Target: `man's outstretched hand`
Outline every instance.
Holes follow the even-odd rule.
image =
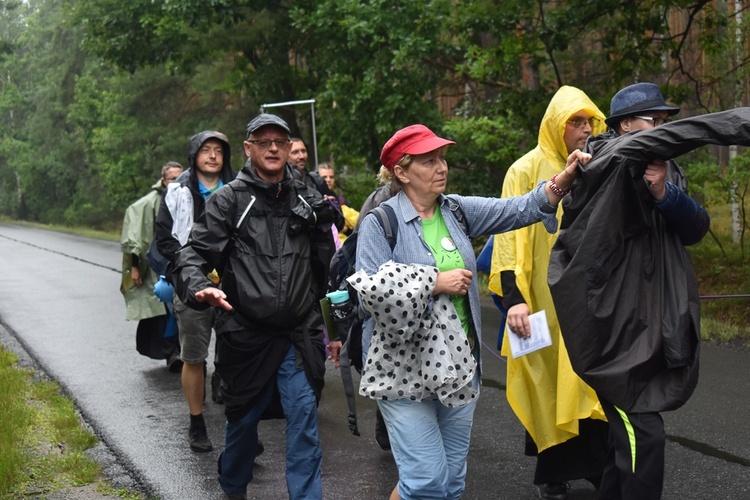
[[[196,301],[203,303],[207,303],[212,306],[221,308],[229,311],[234,308],[226,301],[226,294],[220,289],[213,287],[209,287],[200,291],[195,294]]]

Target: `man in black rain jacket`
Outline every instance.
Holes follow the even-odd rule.
[[[217,323],[217,370],[221,377],[227,420],[225,450],[219,458],[219,481],[226,495],[243,498],[253,475],[253,461],[256,454],[258,421],[262,418],[287,418],[287,448],[286,471],[288,491],[291,498],[322,498],[321,469],[322,456],[317,429],[317,403],[323,389],[325,353],[319,300],[325,292],[328,264],[334,251],[334,242],[330,228],[334,216],[333,207],[317,192],[294,178],[292,167],[287,161],[290,147],[289,126],[276,115],[260,114],[248,123],[245,150],[249,159],[235,180],[215,193],[207,202],[204,214],[194,226],[189,243],[180,250],[175,274],[177,294],[193,308],[219,307],[221,311]],[[222,284],[217,288],[205,275],[217,267]]]
[[[188,154],[189,169],[181,174],[175,182],[169,184],[160,206],[155,225],[155,241],[158,251],[168,261],[166,277],[174,285],[172,274],[179,248],[187,242],[193,223],[203,211],[206,198],[234,178],[234,173],[231,168],[231,152],[228,140],[224,134],[214,131],[203,131],[193,136],[189,141]],[[207,452],[213,449],[202,414],[205,391],[206,360],[208,356],[212,328],[215,318],[214,310],[197,311],[187,306],[185,302],[175,297],[174,304],[179,330],[179,337],[183,364],[181,378],[183,390],[188,406],[190,418],[188,437],[190,448],[196,452]],[[218,402],[217,384],[213,384],[213,400]]]
[[[700,318],[698,287],[693,267],[684,246],[698,242],[708,230],[709,219],[704,209],[685,194],[686,182],[683,171],[669,160],[706,144],[731,144],[750,145],[750,107],[685,119],[655,127],[667,119],[661,95],[654,84],[637,84],[621,90],[612,100],[611,116],[607,121],[614,130],[589,140],[586,149],[594,158],[580,172],[565,203],[560,233],[551,253],[548,279],[556,309],[569,311],[558,319],[574,371],[596,391],[610,423],[610,450],[598,497],[603,499],[634,498],[644,499],[661,498],[664,464],[664,426],[658,412],[680,408],[691,396],[698,379],[699,332]],[[629,134],[618,125],[630,118],[651,124],[633,128]]]

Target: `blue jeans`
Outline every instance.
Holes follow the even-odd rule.
[[[402,500],[417,499],[459,499],[465,490],[466,463],[475,408],[478,398],[471,402],[458,408],[449,408],[443,405],[435,398],[423,401],[401,400],[381,400],[377,402],[386,423],[393,453],[399,472],[398,492]],[[473,380],[474,388],[478,389],[478,375]]]
[[[291,346],[277,372],[277,383],[286,420],[286,474],[287,486],[290,499],[318,500],[322,498],[322,485],[321,476],[322,454],[318,432],[317,405],[315,395],[302,368],[295,365],[295,346]],[[271,401],[274,386],[270,385],[263,392],[257,403],[240,420],[226,423],[226,445],[224,451],[219,458],[219,482],[223,490],[228,494],[242,494],[246,492],[247,486],[253,479],[253,464],[256,454],[258,437],[257,428],[262,414]]]

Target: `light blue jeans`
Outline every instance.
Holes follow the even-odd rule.
[[[465,480],[467,469],[466,460],[469,448],[473,417],[478,397],[469,403],[457,408],[449,408],[443,405],[436,399],[421,401],[403,400],[381,400],[377,401],[387,427],[393,454],[399,473],[398,492],[402,500],[419,499],[459,499],[465,490]],[[475,375],[472,386],[478,391],[478,375]]]
[[[322,481],[321,477],[322,455],[318,431],[317,406],[315,394],[306,377],[304,369],[297,367],[295,361],[295,347],[291,346],[277,373],[277,383],[286,420],[286,477],[289,496],[291,500],[320,500],[322,496]],[[223,490],[228,494],[244,494],[253,477],[253,463],[256,455],[258,436],[257,429],[262,414],[271,401],[273,386],[269,385],[262,394],[258,402],[240,420],[226,423],[226,445],[224,451],[219,458],[219,482]]]

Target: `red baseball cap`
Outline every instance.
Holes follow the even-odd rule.
[[[393,171],[394,167],[405,154],[409,154],[414,155],[427,153],[447,145],[456,145],[454,141],[441,138],[425,126],[420,124],[409,126],[398,131],[386,142],[382,149],[380,157],[381,162],[389,171]]]

